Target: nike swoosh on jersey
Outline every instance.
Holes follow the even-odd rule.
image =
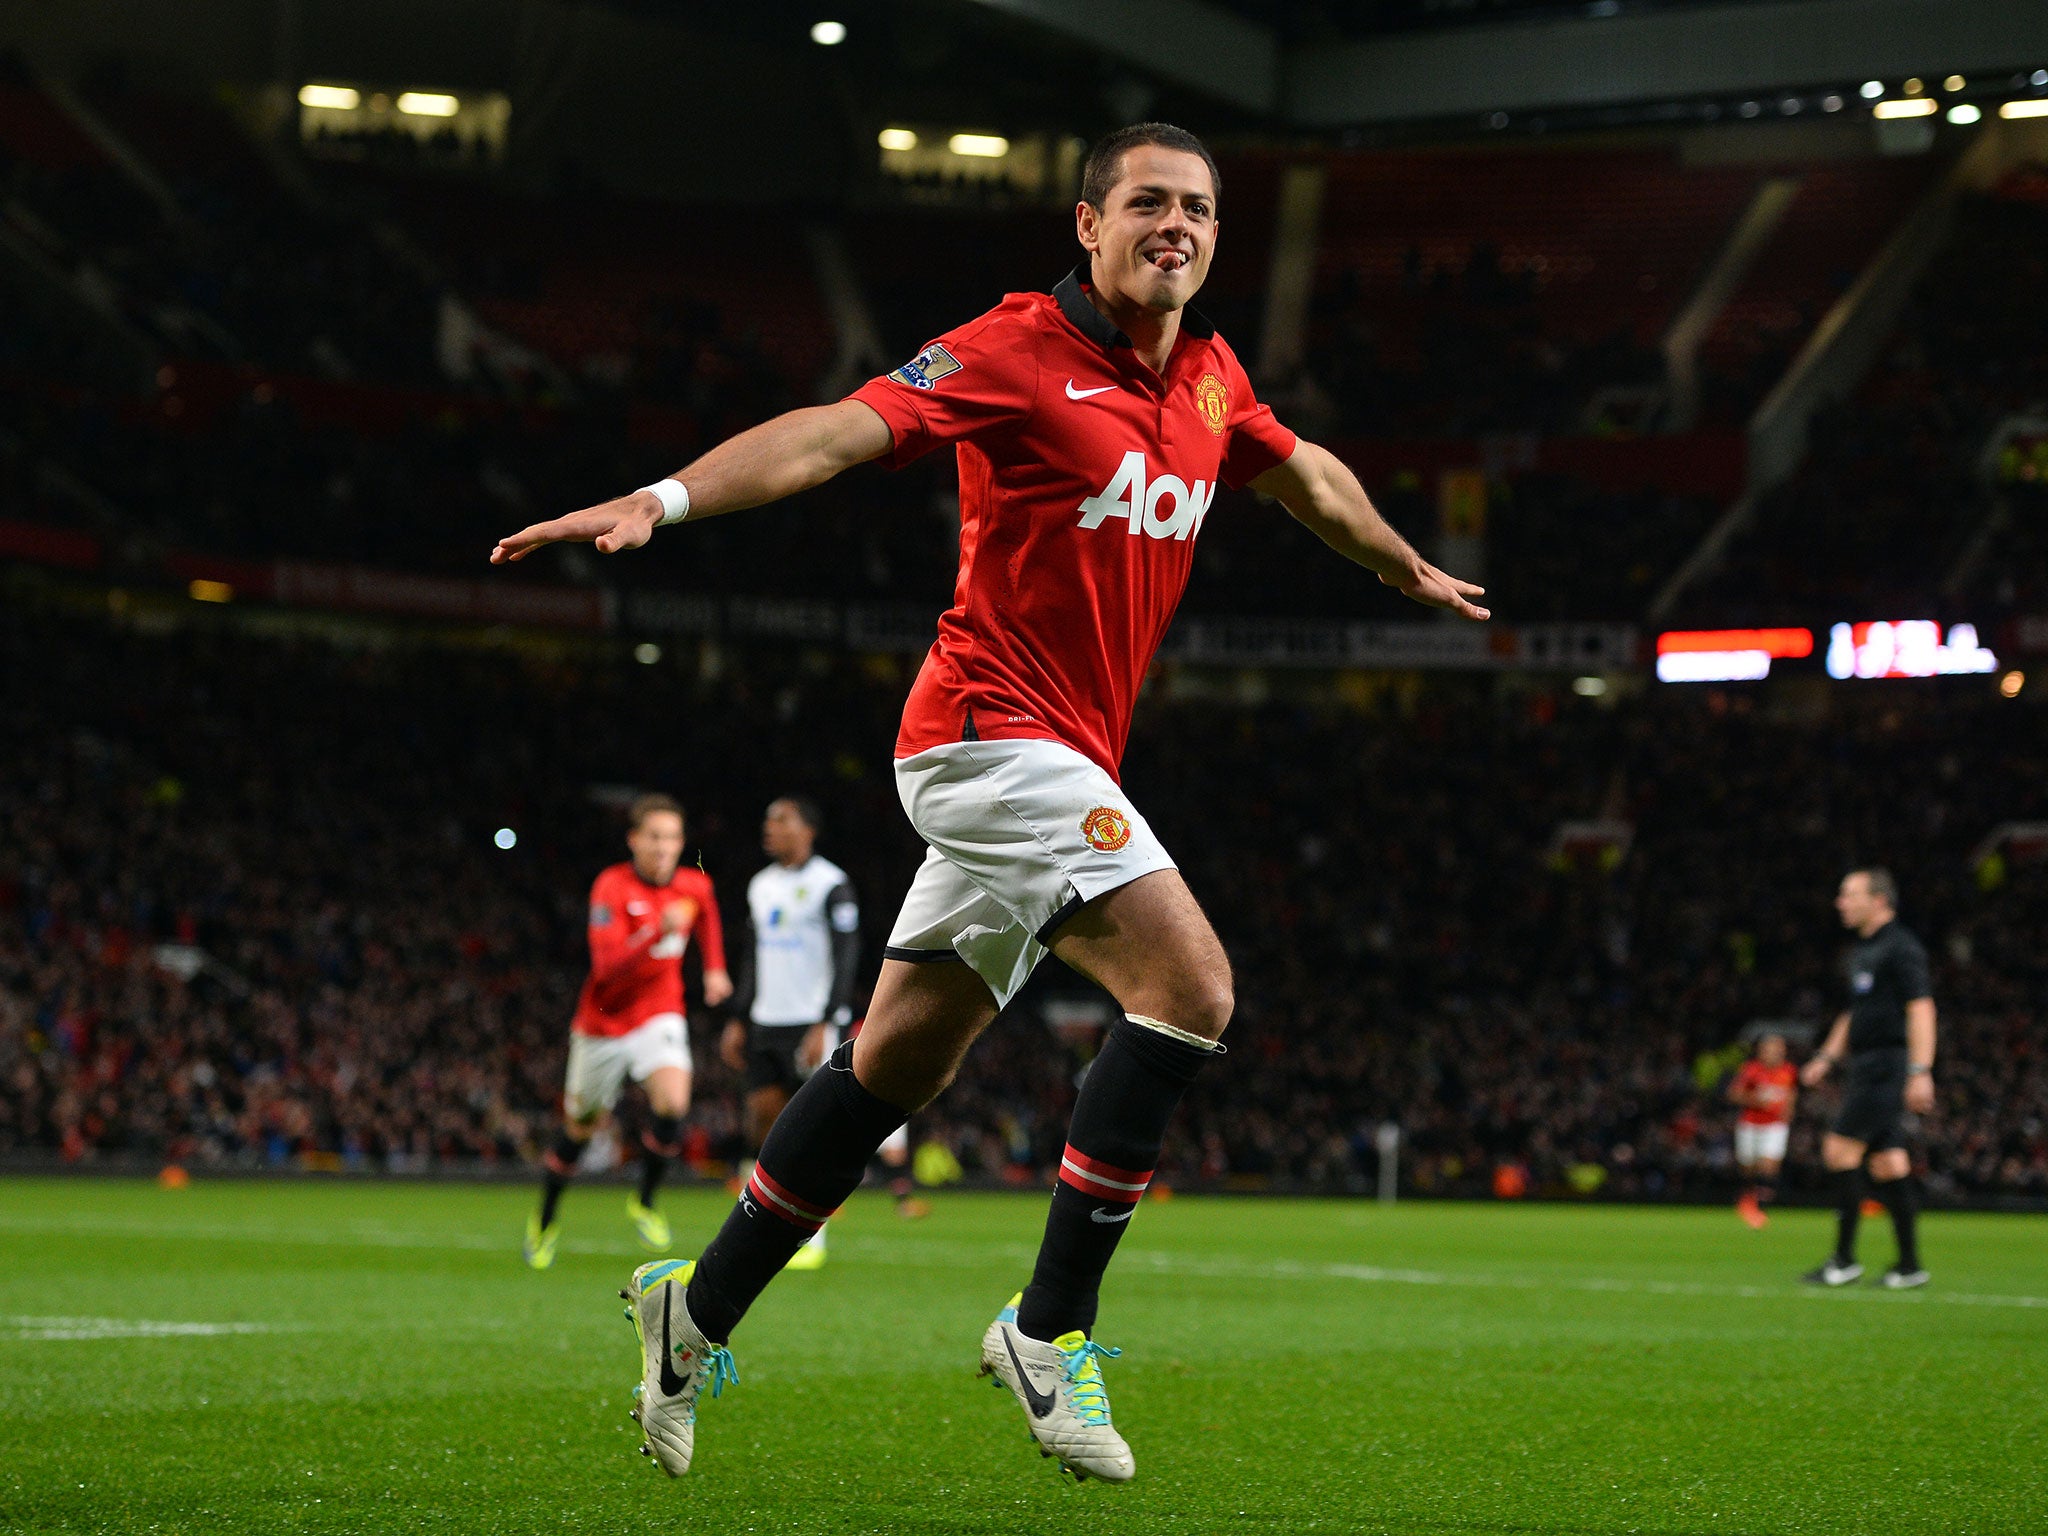
[[[1006,1327],[1003,1337],[1028,1408],[1034,1417],[1042,1419],[1050,1413],[1055,1405],[1055,1395],[1051,1392],[1043,1392],[1036,1388],[1015,1349],[1009,1332]]]
[[[1066,396],[1072,400],[1081,400],[1115,389],[1116,385],[1103,386],[1086,389],[1076,389],[1075,381],[1070,378],[1066,384]]]

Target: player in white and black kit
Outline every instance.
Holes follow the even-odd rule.
[[[1924,1286],[1930,1277],[1918,1260],[1916,1229],[1917,1206],[1903,1124],[1907,1115],[1930,1113],[1935,1103],[1932,1075],[1937,1026],[1925,946],[1895,920],[1897,884],[1888,870],[1873,868],[1851,871],[1842,881],[1835,903],[1843,924],[1860,936],[1845,964],[1851,1001],[1800,1078],[1808,1087],[1818,1084],[1838,1061],[1848,1060],[1844,1100],[1821,1149],[1838,1199],[1838,1239],[1830,1260],[1804,1277],[1808,1282],[1832,1287],[1851,1284],[1864,1273],[1854,1254],[1863,1196],[1862,1168],[1867,1155],[1872,1189],[1891,1214],[1898,1243],[1898,1260],[1881,1281],[1889,1289]]]
[[[754,875],[747,888],[751,943],[740,947],[742,972],[734,999],[735,1019],[727,1025],[721,1051],[729,1066],[745,1072],[747,1132],[750,1150],[757,1151],[794,1091],[838,1045],[852,1021],[860,920],[857,896],[843,869],[814,851],[821,813],[807,797],[785,796],[771,803],[763,819],[762,845],[773,861]],[[789,1266],[809,1270],[825,1262],[825,1230],[822,1225]]]

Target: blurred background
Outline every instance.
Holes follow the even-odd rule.
[[[673,791],[734,920],[771,797],[809,793],[865,901],[866,976],[920,853],[888,774],[897,713],[955,574],[957,491],[946,455],[894,476],[869,467],[789,504],[667,535],[628,559],[565,548],[506,571],[483,563],[498,534],[646,483],[752,421],[840,394],[1016,289],[1048,289],[1075,259],[1072,210],[1086,144],[1125,122],[1162,117],[1204,134],[1222,162],[1220,249],[1202,300],[1282,418],[1346,456],[1397,527],[1492,593],[1493,625],[1460,629],[1404,605],[1251,494],[1219,494],[1182,615],[1148,684],[1124,777],[1208,906],[1240,972],[1231,1052],[1189,1097],[1161,1167],[1181,1187],[1370,1191],[1396,1126],[1404,1194],[1722,1200],[1735,1189],[1724,1083],[1758,1020],[1810,1033],[1841,1005],[1834,885],[1853,863],[1887,864],[1935,961],[1943,1043],[1920,1169],[1936,1202],[2048,1205],[2048,20],[2036,0],[1124,0],[898,0],[714,7],[662,0],[74,0],[0,16],[0,1167],[525,1175],[555,1117],[591,876],[622,854],[621,806],[641,788]],[[1047,1178],[1106,999],[1050,963],[915,1130],[932,1173],[1037,1186]],[[738,1155],[737,1090],[700,1015],[690,1161],[713,1179]],[[1815,1187],[1824,1092],[1801,1107],[1789,1180]]]

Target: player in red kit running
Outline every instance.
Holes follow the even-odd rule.
[[[1116,1354],[1091,1338],[1102,1276],[1148,1185],[1172,1110],[1218,1045],[1234,1006],[1230,967],[1207,917],[1117,776],[1136,694],[1180,598],[1217,485],[1251,486],[1280,502],[1335,550],[1418,602],[1480,620],[1479,589],[1436,570],[1385,524],[1352,474],[1327,451],[1298,439],[1259,403],[1233,351],[1188,304],[1207,277],[1219,228],[1217,167],[1199,140],[1179,128],[1149,123],[1114,133],[1089,155],[1074,219],[1085,261],[1050,292],[1014,294],[836,405],[794,412],[742,433],[662,483],[501,540],[492,561],[516,560],[555,540],[593,540],[603,554],[640,546],[661,525],[727,513],[794,494],[870,459],[899,465],[946,445],[958,453],[961,563],[954,597],[908,700],[896,749],[898,797],[929,850],[895,922],[862,1033],[806,1082],[779,1116],[738,1205],[698,1261],[643,1265],[625,1291],[643,1342],[642,1449],[673,1474],[689,1466],[699,1394],[734,1379],[726,1342],[755,1297],[859,1182],[877,1145],[950,1082],[966,1050],[1049,951],[1104,987],[1123,1011],[1080,1088],[1034,1274],[983,1333],[981,1367],[1014,1395],[1041,1450],[1078,1475],[1128,1480],[1134,1458],[1113,1423],[1101,1365]]]
[[[1741,1108],[1735,1135],[1735,1158],[1747,1181],[1737,1205],[1738,1215],[1755,1230],[1769,1224],[1762,1206],[1774,1199],[1797,1096],[1797,1070],[1787,1059],[1786,1040],[1778,1033],[1766,1033],[1758,1041],[1755,1055],[1740,1068],[1728,1087],[1728,1099]]]
[[[683,810],[673,798],[659,794],[639,797],[629,810],[629,861],[605,868],[593,883],[587,915],[591,965],[572,1024],[561,1128],[545,1157],[541,1206],[530,1217],[523,1251],[530,1266],[543,1270],[554,1261],[559,1200],[601,1118],[614,1107],[628,1077],[644,1085],[651,1122],[644,1132],[640,1184],[627,1209],[644,1247],[665,1252],[672,1240],[668,1222],[652,1206],[665,1165],[680,1151],[681,1121],[689,1106],[693,1065],[685,1012],[682,958],[693,936],[700,946],[705,1001],[714,1007],[731,996],[719,912],[711,880],[701,869],[678,867],[685,842]]]

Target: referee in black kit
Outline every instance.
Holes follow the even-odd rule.
[[[1898,1260],[1881,1279],[1886,1288],[1901,1290],[1925,1285],[1930,1277],[1919,1261],[1916,1236],[1917,1203],[1902,1125],[1905,1116],[1929,1113],[1935,1105],[1932,1071],[1936,1045],[1936,1014],[1925,947],[1896,921],[1897,884],[1887,869],[1863,867],[1844,876],[1835,903],[1844,925],[1859,935],[1845,965],[1851,999],[1816,1056],[1802,1069],[1802,1083],[1816,1086],[1838,1062],[1848,1059],[1845,1098],[1821,1148],[1838,1200],[1838,1235],[1834,1255],[1803,1279],[1832,1288],[1853,1283],[1864,1273],[1854,1254],[1863,1194],[1862,1167],[1867,1156],[1874,1195],[1888,1208],[1897,1237]]]

